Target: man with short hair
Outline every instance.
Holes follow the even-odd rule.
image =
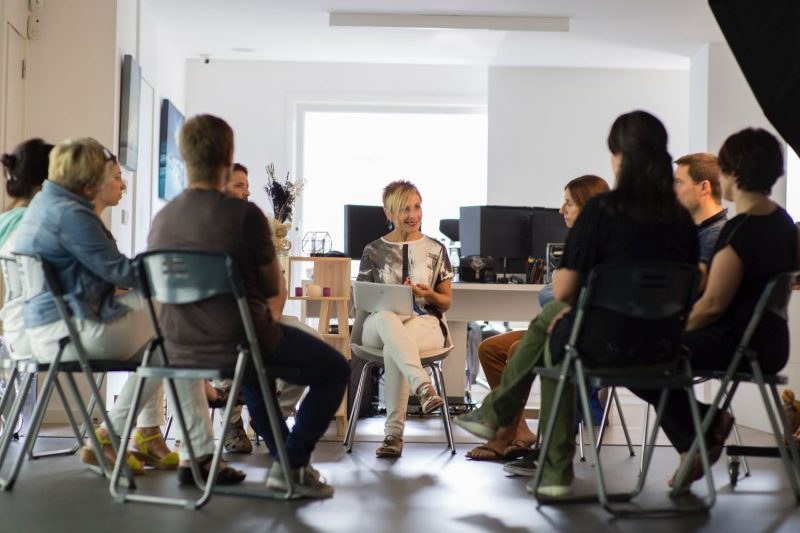
[[[268,489],[285,490],[284,472],[288,469],[295,483],[295,492],[298,497],[327,498],[333,495],[334,490],[309,463],[310,455],[319,439],[328,427],[342,399],[350,374],[348,362],[339,352],[324,342],[294,328],[282,326],[270,310],[266,301],[280,292],[280,268],[271,239],[267,219],[256,205],[225,194],[224,186],[233,166],[233,131],[223,119],[209,115],[198,115],[188,120],[180,131],[179,146],[187,171],[188,188],[163,208],[154,219],[148,247],[221,252],[229,254],[238,265],[264,363],[273,369],[272,376],[310,388],[299,409],[291,432],[283,422],[282,435],[272,436],[265,407],[266,400],[277,404],[274,394],[263,397],[252,369],[246,372],[243,382],[243,394],[254,428],[263,437],[274,459],[267,481]],[[244,333],[236,302],[232,297],[218,297],[194,304],[162,306],[160,318],[171,359],[176,362],[197,365],[229,366],[235,363],[238,344]],[[279,464],[274,438],[284,438],[290,464]]]
[[[239,198],[243,200],[248,200],[250,193],[249,189],[248,170],[245,166],[237,162],[238,163],[234,163],[232,172],[225,185],[225,192],[232,196]]]
[[[721,230],[727,220],[727,210],[721,207],[721,188],[719,180],[720,168],[716,156],[709,153],[696,153],[684,156],[675,161],[677,165],[674,176],[673,187],[678,200],[689,212],[698,229],[698,236],[700,248],[699,257],[699,268],[701,273],[700,288],[704,288],[709,264]]]
[[[223,443],[225,451],[232,453],[248,454],[252,452],[252,445],[243,424],[242,415],[242,405],[236,405],[232,412],[229,425],[225,428],[223,436]],[[225,183],[224,191],[231,196],[247,201],[250,195],[249,189],[248,171],[245,166],[237,162],[233,164],[233,169]],[[232,384],[230,379],[214,380],[213,385],[218,391],[218,398],[224,400],[229,392]]]

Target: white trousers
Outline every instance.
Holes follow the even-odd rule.
[[[401,317],[392,312],[383,311],[370,314],[364,322],[362,337],[363,345],[383,349],[385,372],[385,389],[387,412],[387,419],[385,425],[385,434],[402,438],[407,410],[409,393],[409,386],[416,393],[420,386],[431,381],[427,372],[422,368],[419,353],[442,347],[445,339],[437,318],[431,315]]]
[[[122,360],[140,357],[145,345],[151,337],[152,331],[143,300],[138,292],[131,291],[117,298],[132,310],[114,321],[105,323],[82,319],[75,320],[80,338],[89,359]],[[207,402],[202,381],[177,380],[176,389],[185,417],[190,439],[197,455],[211,454],[214,450],[213,436]],[[54,323],[27,329],[35,357],[39,362],[51,362],[58,352],[58,340],[68,335],[66,325],[60,320]],[[162,381],[152,380],[145,381],[137,422],[137,427],[156,427],[164,424],[164,395]],[[108,415],[114,430],[118,434],[122,432],[128,414],[132,406],[136,377],[131,372]],[[75,361],[77,355],[71,343],[65,350],[62,361]],[[182,459],[189,458],[182,447],[180,453]]]

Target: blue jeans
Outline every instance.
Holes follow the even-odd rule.
[[[292,431],[281,418],[282,431],[291,469],[307,465],[317,442],[327,429],[340,404],[350,376],[350,367],[343,355],[323,341],[296,328],[281,326],[282,338],[272,352],[263,354],[270,378],[279,378],[290,383],[309,387],[308,393],[298,409]],[[253,372],[249,372],[243,379],[243,395],[255,430],[264,440],[273,458],[277,459],[275,440],[269,425],[265,402]],[[275,404],[276,412],[280,413],[273,381],[270,385],[272,392],[268,400]]]

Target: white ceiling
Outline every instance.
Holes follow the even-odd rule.
[[[427,64],[541,66],[624,68],[688,68],[689,58],[704,42],[725,42],[705,0],[146,0],[162,27],[187,58],[206,57],[216,59]],[[400,14],[526,16],[565,16],[571,19],[569,32],[558,33],[390,28],[328,27],[328,12],[396,13]]]

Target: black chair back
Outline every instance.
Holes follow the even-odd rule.
[[[798,275],[798,271],[790,271],[777,274],[770,279],[765,286],[754,309],[753,313],[739,344],[739,349],[745,349],[749,346],[753,336],[757,329],[761,320],[765,313],[772,313],[778,316],[784,320],[788,320],[788,307],[791,296],[793,286]]]
[[[676,359],[680,351],[681,339],[692,303],[696,295],[698,271],[693,265],[663,262],[599,264],[590,272],[587,284],[581,291],[568,345],[578,349],[587,364],[601,366],[626,366],[665,362]]]

